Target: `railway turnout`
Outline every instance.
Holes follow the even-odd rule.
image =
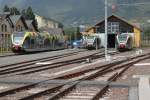
[[[23,63],[17,63],[17,64],[1,66],[0,73],[0,86],[4,86],[7,88],[2,89],[0,92],[0,99],[5,100],[101,100],[101,98],[104,98],[111,88],[124,88],[130,93],[131,91],[131,93],[128,98],[129,100],[133,97],[134,93],[132,92],[133,88],[137,88],[138,84],[129,83],[117,82],[116,81],[121,78],[124,73],[129,70],[130,67],[137,63],[145,60],[150,58],[150,53],[146,53],[138,55],[130,56],[129,57],[117,60],[113,60],[109,62],[105,62],[99,59],[102,59],[104,55],[103,51],[99,52],[95,51],[97,52],[91,52],[83,54],[83,51],[82,54],[73,53],[61,56],[52,57],[50,58],[38,59],[38,61],[43,62],[47,61],[51,61],[54,63],[42,65],[37,65],[37,60]],[[41,73],[45,73],[46,70],[47,72],[51,71],[54,73],[48,74],[48,77],[43,77],[41,78],[35,75],[37,75]],[[93,59],[91,63],[85,63],[86,59],[87,58]],[[37,77],[33,79],[32,80],[32,75]],[[119,53],[117,53],[112,53],[112,55],[115,55]],[[62,70],[63,68],[67,68],[69,69]],[[68,67],[68,66],[72,66],[72,68],[69,68]],[[57,69],[59,71],[53,71]],[[71,58],[70,57],[70,56],[75,56]],[[77,57],[76,58],[77,55],[81,55]],[[9,88],[7,87],[12,86]]]

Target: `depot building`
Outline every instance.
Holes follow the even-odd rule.
[[[125,33],[129,33],[130,35],[130,33],[134,35],[134,40],[133,38],[134,42],[134,47],[140,47],[141,39],[141,29],[137,26],[134,25],[130,23],[126,20],[116,15],[112,15],[108,17],[108,34],[107,38],[108,36],[107,42],[109,43],[107,43],[109,48],[115,48],[116,46],[116,41],[117,43],[116,36],[118,34]],[[98,34],[99,34],[102,40],[102,43],[101,41],[102,45],[106,44],[104,43],[105,31],[105,20],[102,20],[92,27],[88,28],[83,34],[84,35],[88,35],[97,33]]]

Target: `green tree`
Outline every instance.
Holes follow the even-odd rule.
[[[38,24],[36,19],[33,19],[33,24],[34,24],[37,31],[38,31]]]
[[[10,12],[10,9],[6,4],[3,9],[3,12]]]
[[[79,27],[75,27],[75,32],[77,41],[78,40],[80,40],[82,36],[81,37],[80,28]]]
[[[79,27],[71,27],[69,28],[65,28],[64,31],[66,36],[70,37],[69,40],[76,40],[77,38],[77,40],[81,39],[81,33],[79,31]]]
[[[32,20],[36,19],[35,18],[35,16],[33,12],[31,7],[29,6],[27,9],[26,14],[26,18]]]
[[[38,31],[38,24],[36,19],[35,18],[34,12],[33,11],[31,7],[29,6],[26,11],[24,8],[21,13],[22,15],[22,17],[23,15],[25,19],[29,20],[33,20],[32,24],[35,25],[36,30]]]
[[[20,15],[20,11],[15,7],[11,7],[13,8],[10,8],[10,14],[13,15]]]
[[[59,28],[63,28],[63,24],[59,22],[58,21],[58,26]]]
[[[21,11],[21,15],[25,18],[26,18],[26,10],[24,9]]]

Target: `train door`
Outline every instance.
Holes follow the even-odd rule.
[[[26,49],[30,49],[30,37],[26,37],[23,43],[23,48]]]
[[[116,35],[114,34],[108,34],[108,40],[107,38],[108,43],[107,41],[108,45],[108,48],[115,48],[116,42]]]

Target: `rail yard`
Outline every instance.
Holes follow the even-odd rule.
[[[64,0],[61,2],[58,0],[0,0],[0,79],[0,100],[150,100],[150,44],[150,23],[149,4],[148,0]]]
[[[55,51],[35,53],[33,54],[1,57],[0,60],[2,62],[0,66],[0,100],[137,100],[140,95],[139,82],[140,75],[144,76],[148,75],[149,71],[148,66],[141,64],[148,64],[150,56],[149,48],[146,48],[142,50],[134,50],[126,52],[118,52],[114,49],[109,50],[110,60],[106,61],[104,57],[104,49],[95,50],[77,49],[70,49]],[[9,63],[5,59],[9,60],[12,59]],[[21,57],[24,59],[17,60]],[[144,86],[147,83],[143,83]]]

